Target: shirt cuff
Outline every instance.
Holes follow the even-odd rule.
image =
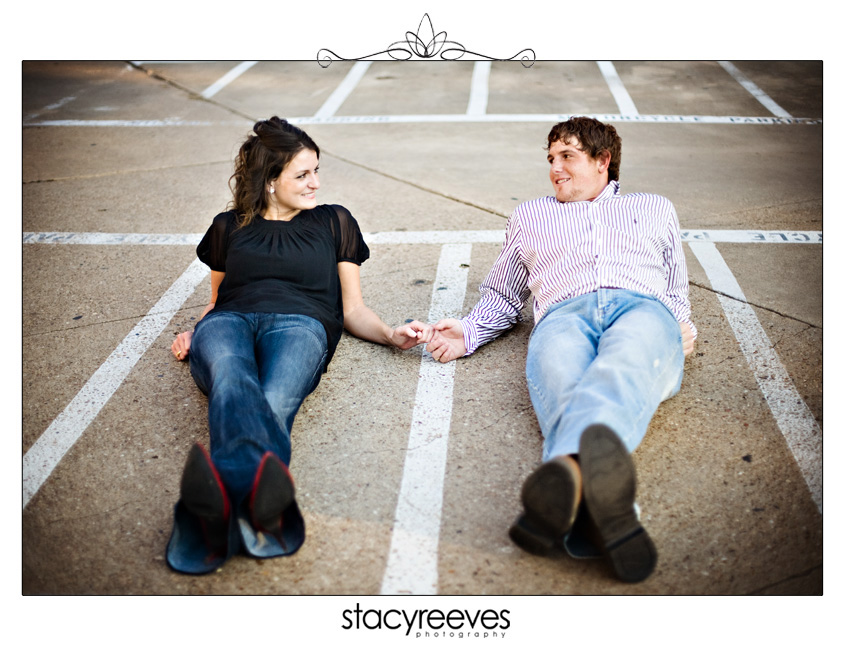
[[[477,330],[474,324],[467,318],[464,318],[460,320],[463,332],[464,344],[466,351],[465,357],[471,355],[479,347]]]

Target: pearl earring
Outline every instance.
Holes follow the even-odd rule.
[[[274,194],[275,190],[274,187],[270,187],[269,192],[271,193],[269,194]]]

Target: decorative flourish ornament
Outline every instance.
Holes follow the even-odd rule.
[[[447,35],[445,31],[435,32],[429,15],[425,13],[421,21],[416,33],[407,31],[405,40],[392,43],[384,50],[363,57],[349,58],[341,57],[329,49],[323,48],[317,54],[317,61],[322,68],[328,67],[333,60],[353,60],[357,61],[371,59],[385,54],[396,60],[408,60],[417,57],[421,59],[431,59],[438,56],[443,60],[456,60],[467,54],[483,59],[494,61],[500,61],[520,59],[523,66],[528,67],[532,66],[536,58],[534,51],[530,49],[524,49],[508,59],[503,59],[492,57],[467,50],[464,46],[459,43],[447,40]]]

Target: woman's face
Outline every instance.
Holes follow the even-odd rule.
[[[270,187],[275,191],[270,194],[270,202],[271,208],[275,207],[281,219],[289,219],[302,210],[311,209],[317,206],[315,192],[320,187],[319,176],[319,160],[317,155],[313,150],[303,149],[287,164],[281,174],[275,179],[270,182]]]

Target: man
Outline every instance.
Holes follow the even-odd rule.
[[[583,554],[584,533],[589,533],[622,581],[637,582],[650,576],[658,557],[652,541],[640,523],[635,498],[635,472],[630,453],[639,444],[658,405],[680,389],[685,355],[692,352],[697,332],[690,318],[687,272],[675,209],[666,198],[645,193],[619,194],[621,140],[613,127],[587,117],[575,117],[554,126],[548,136],[548,159],[554,195],[520,204],[509,219],[502,251],[481,287],[481,299],[466,318],[440,320],[428,348],[435,360],[446,362],[468,355],[514,325],[527,298],[533,293],[535,326],[529,341],[526,365],[529,392],[544,437],[543,462],[525,481],[521,493],[524,511],[510,529],[510,537],[527,552],[544,555],[564,547],[573,555]]]

